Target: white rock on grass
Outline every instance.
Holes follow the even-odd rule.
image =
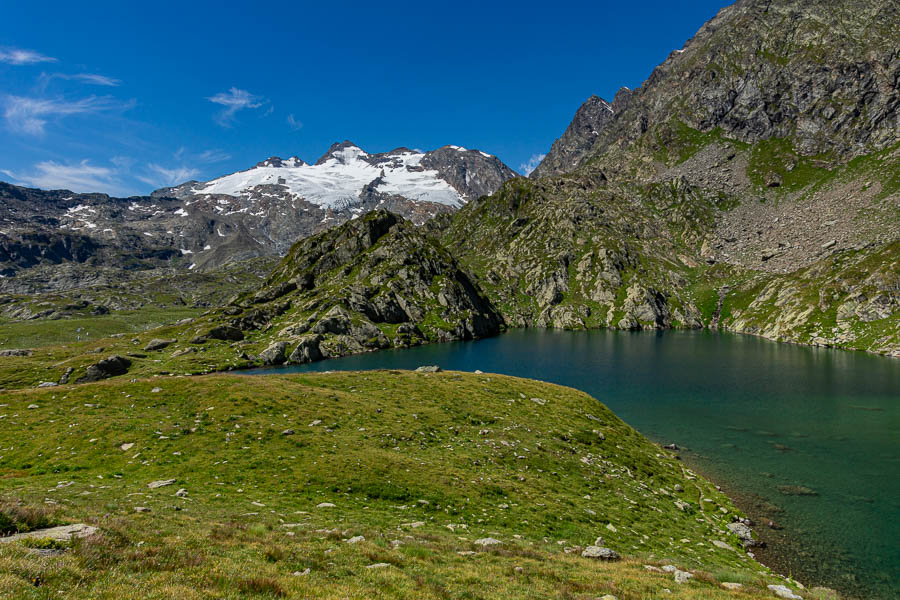
[[[334,508],[335,504],[328,502],[323,502],[318,504],[316,507],[319,508]]]
[[[377,563],[366,566],[367,569],[375,569],[386,568],[392,566],[390,563]]]
[[[155,489],[172,485],[178,480],[174,479],[168,479],[166,480],[160,480],[148,483],[147,486],[151,489]]]
[[[686,582],[694,576],[690,573],[685,571],[677,570],[674,573],[674,579],[677,584],[682,584]]]
[[[733,591],[735,591],[740,589],[744,586],[740,583],[730,582],[724,582],[720,585],[726,589]]]
[[[7,543],[31,538],[42,539],[50,539],[58,541],[68,541],[74,538],[83,538],[92,535],[97,532],[97,528],[83,524],[75,524],[63,526],[41,529],[0,538],[0,543]]]
[[[483,547],[498,545],[502,544],[502,542],[494,538],[489,537],[477,539],[474,543]]]
[[[362,542],[366,541],[365,540],[364,536],[360,535],[358,536],[354,536],[345,541],[349,544],[354,544]]]
[[[134,447],[136,445],[133,443],[124,443],[119,446],[119,447],[122,451],[126,451]]]
[[[791,590],[787,587],[783,585],[768,585],[767,588],[771,591],[777,596],[789,600],[802,600],[802,596],[796,594]]]
[[[581,557],[604,560],[618,560],[620,557],[618,553],[609,548],[598,546],[589,546],[581,553]]]

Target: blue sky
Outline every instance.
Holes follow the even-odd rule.
[[[426,150],[453,143],[490,152],[521,172],[560,135],[581,103],[593,93],[610,100],[620,86],[637,87],[672,50],[679,48],[723,5],[723,0],[683,2],[466,2],[331,1],[274,3],[118,2],[7,2],[0,11],[0,180],[37,187],[106,192],[115,195],[142,194],[189,179],[209,179],[250,166],[272,155],[315,161],[333,141],[351,140],[372,153],[404,146]]]

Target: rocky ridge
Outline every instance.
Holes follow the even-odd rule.
[[[503,319],[450,254],[410,222],[388,211],[376,210],[341,226],[296,243],[259,289],[240,295],[223,308],[190,324],[178,338],[190,338],[194,349],[217,341],[231,343],[244,358],[268,365],[305,362],[392,347],[407,347],[429,342],[473,339],[495,335],[505,327]]]
[[[334,146],[313,166],[295,157],[285,160],[273,156],[250,169],[208,182],[189,182],[177,187],[158,190],[148,197],[115,198],[102,194],[77,194],[64,190],[42,191],[0,182],[0,291],[15,291],[24,287],[11,280],[43,266],[84,265],[86,269],[69,269],[84,277],[85,285],[97,284],[90,273],[99,266],[131,271],[168,267],[202,270],[261,256],[282,256],[296,240],[322,231],[375,208],[387,208],[419,224],[440,212],[452,212],[476,197],[491,193],[515,174],[497,158],[480,151],[451,146],[424,153],[401,148],[387,153],[368,154],[348,141]],[[41,291],[60,290],[49,282]],[[78,277],[73,277],[68,285],[78,285]]]

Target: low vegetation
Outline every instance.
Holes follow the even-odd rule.
[[[45,523],[34,515],[53,514],[53,522],[84,522],[100,528],[92,536],[52,547],[53,557],[34,554],[40,542],[0,544],[0,598],[347,598],[595,598],[609,593],[622,600],[665,595],[674,598],[772,597],[765,585],[786,583],[749,557],[727,525],[742,514],[710,483],[688,471],[673,454],[650,443],[589,396],[564,387],[497,375],[379,371],[260,377],[225,375],[124,380],[6,393],[0,413],[0,495],[8,499],[2,509],[30,527]],[[584,548],[596,543],[613,549],[625,558],[611,563],[580,557]],[[666,564],[692,574],[685,584],[676,583]],[[721,586],[723,581],[745,584],[738,594]]]

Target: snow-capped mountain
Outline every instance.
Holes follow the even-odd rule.
[[[185,200],[190,204],[211,196],[229,196],[234,198],[277,197],[285,201],[301,201],[322,210],[364,212],[375,199],[377,206],[401,199],[419,205],[431,205],[431,210],[418,210],[407,216],[420,221],[422,215],[461,207],[465,202],[495,191],[503,181],[515,176],[514,172],[490,154],[457,146],[446,146],[432,152],[423,152],[400,148],[386,153],[370,154],[348,141],[334,145],[312,165],[295,156],[288,159],[272,157],[245,171],[241,171],[206,182],[188,182],[177,187],[158,190],[153,196],[170,196]],[[218,212],[226,212],[236,203],[220,197]],[[236,210],[247,210],[245,205]]]
[[[335,144],[312,165],[298,158],[270,157],[251,168],[205,182],[192,181],[153,192],[151,196],[120,199],[100,194],[76,194],[62,190],[44,192],[0,183],[0,271],[11,278],[19,269],[49,262],[127,263],[133,268],[174,264],[193,269],[209,267],[257,256],[282,254],[297,240],[356,217],[375,208],[386,208],[420,224],[436,214],[455,211],[467,202],[495,191],[516,174],[493,155],[450,145],[428,152],[399,148],[390,152],[371,154],[347,141]]]

